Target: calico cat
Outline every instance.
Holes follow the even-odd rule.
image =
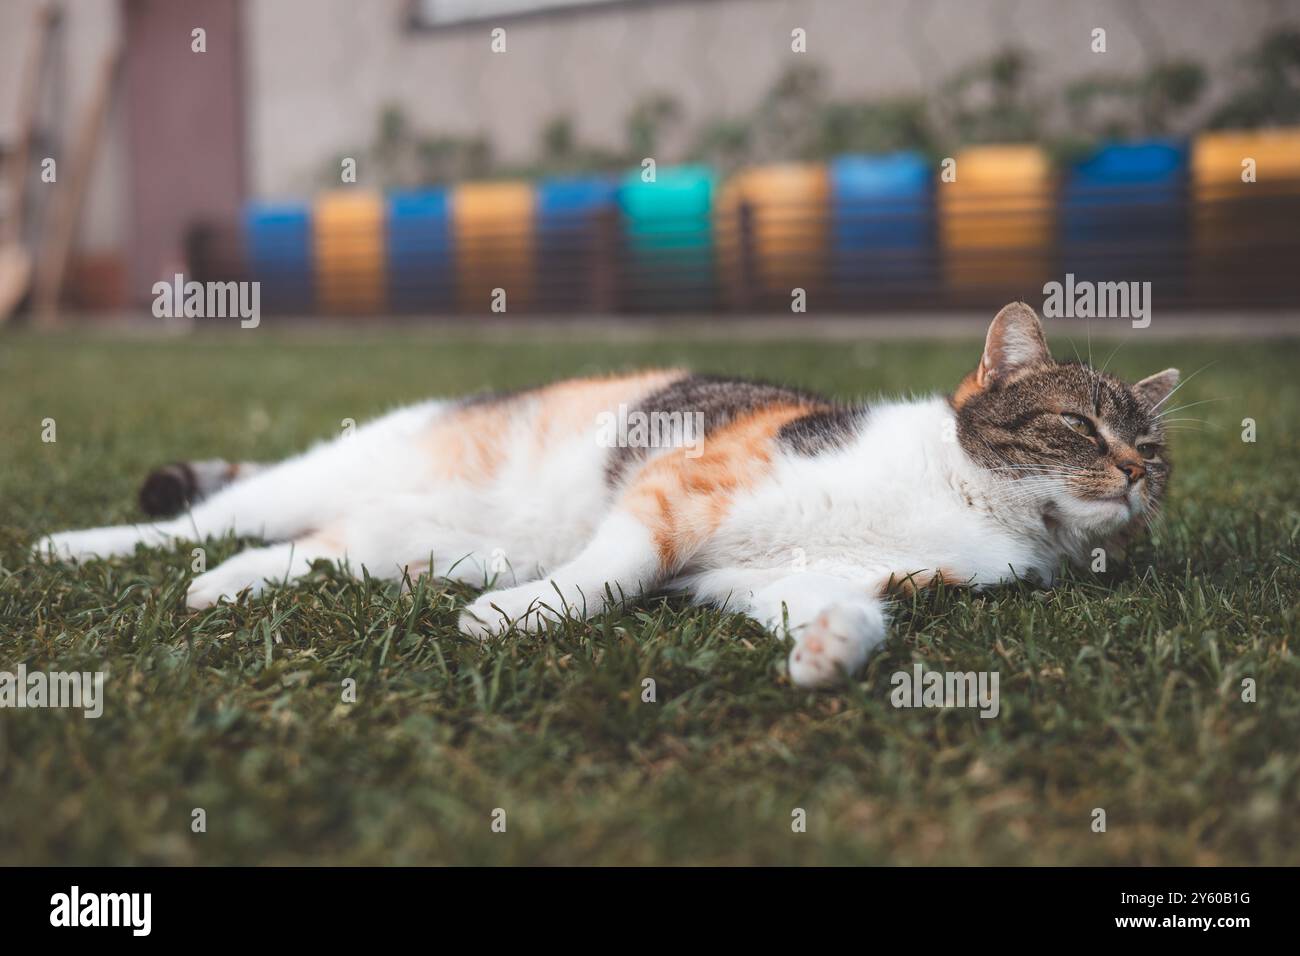
[[[565,382],[510,394],[417,403],[272,467],[205,462],[170,466],[151,475],[141,497],[147,511],[189,509],[171,520],[54,534],[35,547],[44,556],[78,560],[128,554],[139,544],[167,546],[231,533],[269,540],[192,579],[187,604],[195,610],[304,575],[318,558],[391,579],[425,574],[494,587],[464,609],[459,627],[479,639],[515,628],[538,631],[564,615],[592,617],[614,602],[658,591],[686,591],[695,602],[726,605],[794,638],[787,669],[795,685],[827,685],[855,672],[885,637],[889,598],[938,582],[980,588],[1024,577],[1050,586],[1063,559],[1079,561],[1097,544],[1140,525],[1159,509],[1171,472],[1158,408],[1177,386],[1178,370],[1165,370],[1131,386],[1086,365],[1054,362],[1035,311],[1015,302],[998,312],[988,331],[982,359],[950,396],[849,405],[785,387],[664,370]],[[639,412],[700,421],[703,434],[665,447],[619,447],[600,432],[613,419],[624,425]]]

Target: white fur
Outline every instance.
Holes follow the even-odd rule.
[[[398,410],[354,432],[238,481],[173,521],[60,533],[41,540],[39,553],[78,560],[128,554],[138,545],[168,546],[232,533],[268,539],[269,546],[244,552],[193,580],[187,602],[195,609],[301,576],[316,559],[329,558],[389,579],[426,572],[472,583],[506,585],[473,601],[461,618],[461,630],[481,638],[514,627],[542,629],[563,614],[590,616],[607,607],[606,586],[617,601],[667,587],[687,590],[697,602],[727,605],[794,637],[789,674],[802,687],[829,683],[859,668],[886,635],[885,605],[877,595],[891,576],[944,570],[977,587],[1028,576],[1050,584],[1060,558],[1124,523],[1130,515],[1121,505],[1081,503],[1038,482],[1033,498],[1011,492],[1013,483],[973,464],[956,441],[953,411],[938,397],[874,405],[859,435],[845,448],[812,456],[783,452],[758,486],[737,496],[724,520],[670,580],[663,580],[650,532],[618,506],[604,479],[609,452],[596,438],[597,425],[538,445],[530,399],[520,403],[507,437],[508,456],[489,481],[434,481],[424,434],[453,404],[429,402]],[[1042,516],[1053,508],[1062,521],[1050,531]]]

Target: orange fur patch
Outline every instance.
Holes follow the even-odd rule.
[[[427,439],[433,458],[433,477],[440,480],[484,480],[496,473],[504,459],[510,418],[510,401],[465,407],[438,419],[431,428]]]
[[[908,573],[893,573],[887,581],[879,587],[879,594],[883,597],[911,597],[923,590],[934,587],[941,583],[948,587],[964,585],[965,579],[953,571],[941,568],[936,570],[924,570]]]
[[[678,569],[723,520],[736,493],[753,485],[770,470],[776,436],[783,426],[821,407],[813,404],[784,404],[769,406],[734,421],[706,436],[700,456],[689,458],[685,448],[677,448],[646,461],[630,482],[621,504],[651,530],[664,571]]]
[[[983,390],[984,384],[980,379],[979,370],[967,374],[959,384],[950,401],[954,409],[959,409],[976,394]]]
[[[544,454],[549,440],[593,428],[601,411],[615,412],[621,402],[632,406],[651,393],[685,375],[681,370],[654,370],[633,374],[568,380],[521,395],[462,407],[436,419],[425,438],[433,462],[432,477],[437,480],[478,482],[492,478],[512,453],[518,450],[512,432],[520,426],[532,436],[531,446],[523,446],[534,454]]]
[[[551,436],[570,434],[591,427],[602,412],[616,412],[620,403],[633,407],[643,398],[683,377],[686,373],[680,370],[651,370],[641,373],[564,381],[543,389],[539,394],[540,403],[533,424],[534,443],[541,448]]]

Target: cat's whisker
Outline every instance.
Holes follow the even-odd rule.
[[[1167,401],[1198,374],[1216,364],[1212,361],[1189,375],[1183,379],[1163,398],[1152,407],[1152,412],[1156,411]]]
[[[1037,486],[998,491],[986,494],[985,499],[993,503],[1011,504],[1034,500],[1040,500],[1046,497],[1050,497],[1060,491],[1059,485],[1053,483]]]
[[[1098,375],[1104,375],[1110,363],[1110,362],[1127,341],[1126,339],[1121,339],[1121,340],[1112,351],[1103,365]]]
[[[1087,470],[1080,466],[1065,463],[1045,463],[1019,463],[991,466],[991,470],[1075,470],[1080,471]]]
[[[1079,353],[1075,344],[1073,338],[1068,338],[1067,341],[1074,353],[1076,359],[1081,365],[1084,364],[1083,360]]]
[[[1011,487],[1024,487],[1034,483],[1042,483],[1076,477],[1084,472],[1028,471],[1030,472],[1015,472],[1002,476],[1010,482],[1015,482]]]
[[[1070,465],[1063,463],[1010,463],[991,467],[993,470],[1012,469],[1047,468],[1070,467],[1080,467]]]
[[[1065,466],[1055,467],[1012,469],[1007,469],[1013,477],[1019,476],[1050,475],[1065,475],[1086,473],[1087,469],[1081,467]]]
[[[1011,484],[987,490],[986,494],[1008,497],[1012,497],[1050,488],[1058,488],[1061,480],[1055,477],[1045,477],[1043,478],[1029,478],[1018,480]]]
[[[1010,489],[1002,489],[987,493],[992,497],[1004,499],[1022,498],[1037,495],[1044,492],[1054,492],[1059,490],[1059,484],[1054,482],[1031,485],[1023,485]]]
[[[1162,503],[1158,501],[1148,501],[1143,515],[1148,529],[1154,534],[1162,533],[1167,528],[1167,519]]]
[[[1163,412],[1155,416],[1159,420],[1164,420],[1165,416],[1171,414],[1199,405],[1216,402],[1227,401],[1228,397],[1215,398],[1207,399],[1167,409]]]

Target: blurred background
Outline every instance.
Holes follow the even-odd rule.
[[[157,281],[259,280],[262,310],[288,317],[663,313],[790,314],[797,289],[808,314],[884,314],[971,306],[983,316],[1013,296],[1041,303],[1043,283],[1064,278],[1150,282],[1158,309],[1294,308],[1300,299],[1300,2],[944,0],[160,0],[7,1],[0,8],[0,144],[4,161],[0,317],[43,324],[149,314]]]

